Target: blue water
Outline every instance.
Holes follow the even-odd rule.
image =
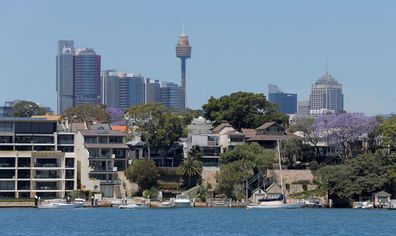
[[[384,210],[349,209],[280,209],[276,210],[260,209],[253,210],[220,208],[153,209],[143,209],[121,210],[114,208],[99,208],[96,209],[0,209],[0,235],[130,235],[181,235],[185,236],[196,235],[334,235],[396,235],[396,211]]]

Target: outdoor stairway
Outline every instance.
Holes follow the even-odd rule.
[[[117,175],[120,182],[119,189],[120,191],[117,195],[117,190],[116,192],[116,196],[117,198],[130,197],[132,192],[137,191],[137,186],[129,181],[126,177],[123,171],[117,171]],[[118,197],[120,196],[117,196],[118,194],[122,196]]]

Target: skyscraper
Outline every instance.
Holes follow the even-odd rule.
[[[337,82],[331,75],[327,73],[317,80],[312,86],[310,97],[310,114],[314,115],[318,115],[321,113],[328,111],[340,112],[344,110],[343,104],[344,100],[343,101],[342,85]]]
[[[60,40],[58,43],[58,47],[56,61],[56,79],[57,101],[57,113],[62,114],[68,108],[75,105],[86,104],[93,103],[98,105],[101,101],[101,83],[100,78],[101,62],[101,58],[93,49],[87,48],[74,48],[74,41],[70,40]]]
[[[146,81],[145,86],[146,84],[146,97],[145,102],[148,103],[160,103],[160,84],[159,80],[154,80],[147,78]]]
[[[181,91],[177,84],[172,82],[161,82],[160,85],[160,100],[163,105],[167,108],[171,109],[173,111],[177,111],[177,112],[181,111],[180,107],[180,102],[179,100],[181,97],[179,93]]]
[[[120,92],[119,96],[120,98],[120,108],[124,109],[129,107],[132,106],[138,105],[145,104],[145,78],[139,74],[128,73],[127,72],[126,77],[121,77],[120,80]]]
[[[69,107],[73,106],[74,102],[74,75],[73,77],[74,71],[74,41],[70,40],[59,40],[58,43],[58,47],[56,59],[56,80],[57,102],[57,113],[61,114]]]
[[[115,108],[119,108],[120,106],[120,78],[122,77],[126,77],[126,73],[112,70],[105,70],[103,71],[102,72],[102,81],[103,85],[102,102],[104,104],[108,107]]]
[[[93,49],[89,48],[76,48],[74,58],[74,105],[89,104],[101,104],[101,79],[100,75],[101,67],[101,58]]]
[[[179,110],[183,112],[186,107],[186,59],[190,58],[191,56],[191,46],[189,45],[189,41],[188,36],[184,31],[184,24],[183,22],[183,27],[182,34],[179,35],[179,39],[176,48],[176,56],[180,58],[181,60],[181,81],[180,92],[180,96],[179,103],[180,101]]]
[[[289,93],[285,93],[280,90],[278,86],[269,83],[268,88],[268,101],[272,103],[276,104],[276,108],[278,112],[281,112],[287,114],[296,114],[297,112],[297,94]]]

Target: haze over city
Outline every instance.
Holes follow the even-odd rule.
[[[211,95],[217,97],[236,91],[259,92],[267,94],[267,84],[277,84],[284,92],[298,93],[298,100],[308,100],[312,84],[326,72],[324,58],[328,57],[328,71],[343,87],[345,111],[364,112],[368,115],[393,113],[394,109],[392,101],[396,99],[393,89],[396,84],[393,75],[396,34],[393,28],[396,18],[393,13],[396,3],[389,1],[374,2],[366,1],[333,1],[329,2],[305,1],[252,1],[248,4],[205,1],[185,3],[185,1],[116,1],[69,1],[63,4],[53,1],[12,1],[0,3],[0,28],[2,32],[0,43],[3,84],[0,88],[0,103],[14,99],[26,99],[42,103],[56,110],[56,72],[55,59],[58,40],[65,39],[75,40],[79,46],[93,48],[102,58],[102,69],[117,69],[141,73],[153,79],[180,82],[180,62],[174,52],[183,19],[186,23],[186,32],[190,37],[190,43],[193,48],[192,57],[188,62],[187,77],[187,105],[192,108],[200,108]]]

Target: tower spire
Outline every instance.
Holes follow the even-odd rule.
[[[326,55],[325,61],[326,75],[328,75],[328,60]]]
[[[182,35],[185,35],[185,22],[183,17],[182,22]]]

